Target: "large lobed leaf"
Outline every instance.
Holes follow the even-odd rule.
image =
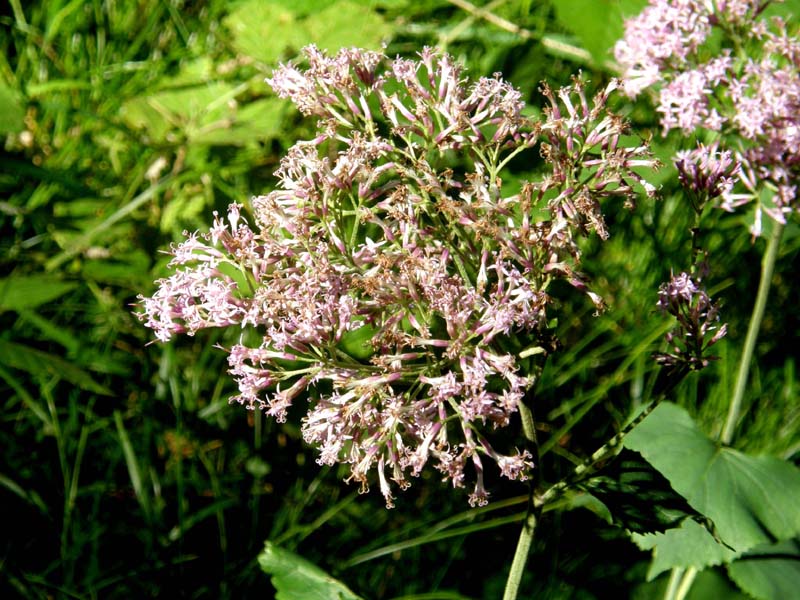
[[[695,509],[712,520],[721,540],[737,552],[743,552],[758,545],[793,538],[800,534],[800,470],[789,462],[770,456],[750,456],[722,446],[705,436],[685,410],[672,403],[662,403],[624,439],[624,446],[640,453],[669,480],[671,485]]]

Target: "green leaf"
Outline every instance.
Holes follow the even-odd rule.
[[[294,12],[288,8],[275,3],[262,0],[248,0],[237,5],[233,11],[222,22],[232,35],[232,44],[239,53],[256,59],[265,64],[272,64],[277,62],[289,46],[297,50],[308,42],[307,32],[300,26]]]
[[[339,343],[339,348],[355,359],[363,361],[371,357],[375,352],[370,342],[378,331],[378,328],[367,325],[364,325],[356,329],[348,331],[343,334]]]
[[[153,280],[147,272],[151,258],[141,250],[135,250],[130,252],[117,254],[113,257],[119,260],[102,259],[92,260],[94,259],[85,260],[82,264],[81,272],[83,279],[116,285],[124,285],[134,290],[141,290]]]
[[[216,77],[214,61],[209,56],[203,56],[183,63],[179,71],[174,76],[162,78],[158,83],[158,87],[162,89],[171,88],[177,88],[191,86],[211,81]]]
[[[800,553],[796,542],[782,542],[776,545],[764,546],[755,549],[745,557],[732,563],[728,567],[728,574],[737,585],[751,596],[759,600],[783,600],[789,598],[796,597],[800,588]]]
[[[697,516],[696,512],[687,504],[685,499],[674,491],[667,480],[650,464],[634,451],[623,449],[610,465],[605,466],[600,475],[592,478],[581,485],[605,505],[616,523],[628,530],[639,533],[661,532],[676,527],[686,516]]]
[[[35,375],[49,377],[55,376],[68,381],[80,388],[92,392],[109,396],[114,394],[108,388],[96,382],[87,372],[58,356],[8,341],[0,340],[0,363]]]
[[[765,17],[780,16],[786,19],[791,19],[800,12],[800,0],[784,0],[784,2],[778,3],[772,2],[763,13]]]
[[[241,146],[252,142],[276,138],[282,131],[283,117],[287,108],[287,102],[275,98],[268,98],[241,105],[232,116],[231,121],[220,126],[214,124],[198,131],[192,138],[195,142],[213,145],[224,145]]]
[[[120,443],[123,453],[134,493],[148,521],[151,516],[151,503],[149,493],[137,458],[137,454],[130,440],[130,436],[125,428],[122,415],[119,411],[114,411],[113,415]]]
[[[722,573],[714,570],[707,570],[698,574],[694,581],[689,592],[686,596],[686,600],[748,600],[747,596],[739,592],[728,580]],[[657,597],[661,600],[663,595]]]
[[[602,520],[609,524],[613,524],[613,517],[608,507],[599,499],[590,493],[572,490],[567,490],[563,496],[563,508],[566,510],[573,510],[581,508],[589,510]]]
[[[184,135],[192,142],[213,145],[244,145],[251,142],[273,138],[280,134],[283,116],[286,110],[286,103],[276,98],[261,99],[241,106],[234,99],[246,88],[221,82],[217,82],[178,89],[169,89],[145,96],[137,97],[124,102],[121,113],[126,122],[134,129],[143,129],[154,141],[173,141]]]
[[[713,521],[720,538],[734,549],[741,552],[761,544],[794,537],[800,534],[800,509],[797,500],[800,496],[800,470],[789,462],[768,456],[750,456],[729,448],[722,447],[705,436],[686,411],[673,403],[662,403],[624,439],[624,446],[640,453],[669,480],[671,485],[695,509]]]
[[[633,533],[631,537],[638,547],[644,550],[653,550],[653,558],[647,576],[647,580],[651,581],[661,573],[676,567],[682,568],[691,567],[699,570],[733,560],[737,554],[716,541],[706,528],[692,519],[685,519],[679,528],[670,529],[662,533],[643,534]]]
[[[133,98],[123,103],[120,112],[123,118],[131,127],[144,129],[154,141],[175,141],[167,137],[173,129],[192,140],[216,129],[223,129],[230,126],[234,119],[235,107],[234,99],[241,90],[236,86],[223,82],[214,82],[175,90],[170,89],[144,96]]]
[[[360,597],[356,595],[343,584],[330,576],[318,567],[300,556],[277,546],[271,542],[267,540],[264,550],[258,557],[258,562],[262,570],[271,576],[271,581],[276,590],[276,600],[292,600],[298,598],[302,598],[306,600],[360,600]]]
[[[209,203],[203,194],[199,194],[189,195],[185,193],[179,193],[167,203],[165,203],[161,217],[160,224],[160,228],[162,232],[167,233],[177,228],[179,224],[199,217],[210,210],[208,207]]]
[[[751,600],[748,596],[738,591],[725,575],[717,570],[710,569],[698,573],[686,595],[686,600]],[[663,577],[654,581],[637,587],[631,596],[632,600],[663,600],[666,596],[668,577]]]
[[[36,491],[32,489],[25,489],[10,477],[0,473],[0,486],[13,493],[26,502],[34,506],[40,511],[42,515],[48,515],[49,511],[47,505]]]
[[[15,133],[22,131],[24,127],[25,106],[20,95],[17,91],[0,81],[0,134]]]
[[[308,32],[309,41],[313,40],[317,46],[330,52],[335,52],[344,47],[356,47],[372,49],[380,49],[382,43],[390,37],[392,29],[379,15],[360,4],[347,0],[342,0],[324,10],[317,12],[305,20],[304,24]]]
[[[271,0],[272,4],[276,4],[298,16],[305,16],[326,8],[335,3],[337,0]]]
[[[393,29],[381,16],[364,3],[342,0],[335,2],[315,3],[313,10],[308,10],[308,2],[300,2],[297,6],[285,0],[266,2],[262,0],[248,0],[238,5],[223,21],[231,33],[236,50],[267,65],[274,65],[288,52],[295,55],[300,48],[312,42],[322,49],[334,52],[341,48],[354,46],[373,49],[379,49],[383,41],[389,38]]]
[[[554,4],[557,19],[563,27],[577,36],[584,48],[591,53],[595,62],[600,63],[611,58],[610,51],[616,41],[623,36],[624,28],[624,18],[637,14],[646,4],[647,0],[560,0]]]
[[[53,215],[57,217],[68,218],[77,218],[86,217],[93,219],[102,215],[109,206],[109,201],[95,198],[70,198],[66,201],[53,203]]]
[[[66,327],[62,324],[56,323],[44,318],[34,311],[20,308],[18,312],[21,319],[37,328],[42,334],[44,339],[55,341],[66,349],[69,353],[73,354],[78,352],[80,348],[80,338],[74,330]]]
[[[52,276],[42,275],[12,276],[0,280],[0,313],[4,310],[12,310],[17,311],[25,309],[33,309],[45,303],[53,301],[76,287],[77,283],[64,281]]]

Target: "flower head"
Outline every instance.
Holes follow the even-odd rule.
[[[675,156],[675,165],[678,171],[680,182],[684,189],[692,200],[697,211],[701,210],[704,203],[710,200],[730,193],[735,184],[734,177],[738,172],[740,165],[728,150],[719,151],[717,143],[708,146],[700,144],[692,151],[679,151]]]
[[[176,274],[162,281],[153,298],[142,298],[142,317],[161,339],[207,327],[234,325],[258,333],[228,349],[230,372],[239,384],[238,402],[284,421],[288,408],[302,397],[309,407],[302,426],[304,440],[318,449],[320,464],[346,463],[363,491],[376,479],[387,504],[430,462],[455,488],[474,478],[473,505],[486,502],[483,458],[495,463],[501,476],[524,480],[534,465],[528,452],[497,452],[488,441],[494,430],[508,426],[531,383],[514,348],[544,343],[551,301],[549,286],[563,278],[601,307],[602,301],[578,271],[580,253],[574,237],[594,233],[608,237],[601,206],[615,197],[630,205],[640,191],[654,192],[636,171],[655,164],[645,145],[627,146],[622,141],[627,125],[604,107],[614,83],[590,101],[580,81],[556,93],[544,88],[550,106],[543,122],[525,118],[521,93],[498,75],[470,82],[452,57],[425,48],[417,60],[391,59],[377,53],[348,48],[331,57],[311,46],[304,51],[308,67],[280,66],[269,81],[279,96],[290,98],[301,112],[319,119],[315,138],[297,142],[280,162],[277,190],[252,200],[252,225],[233,204],[226,221],[218,217],[209,235],[190,237],[173,251]],[[500,177],[505,164],[538,144],[549,174],[509,191]]]

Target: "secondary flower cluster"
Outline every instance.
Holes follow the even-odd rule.
[[[402,488],[430,462],[455,486],[463,487],[470,464],[476,481],[470,503],[486,503],[483,459],[494,461],[505,478],[525,480],[533,466],[530,453],[488,441],[491,430],[507,426],[532,382],[525,365],[529,356],[544,352],[552,281],[561,279],[587,294],[599,308],[603,302],[577,271],[580,255],[575,237],[593,232],[608,237],[600,206],[609,197],[631,204],[639,191],[655,192],[633,169],[655,165],[645,145],[625,147],[626,124],[604,108],[613,83],[590,102],[580,81],[556,93],[543,87],[548,104],[541,122],[526,118],[521,93],[497,75],[469,82],[451,57],[425,48],[417,60],[389,59],[380,53],[348,48],[331,57],[311,46],[303,50],[309,67],[280,66],[268,80],[279,96],[291,99],[304,114],[319,118],[315,138],[297,142],[280,162],[277,190],[252,200],[253,221],[244,219],[239,204],[230,205],[226,219],[217,215],[209,233],[193,234],[172,250],[174,274],[160,281],[153,297],[141,299],[141,317],[161,341],[209,327],[241,327],[241,342],[228,349],[230,370],[239,385],[238,402],[283,421],[296,399],[309,403],[302,425],[304,439],[319,450],[319,464],[346,463],[363,490],[376,478],[389,507],[395,486]],[[538,145],[547,172],[540,180],[509,186],[500,176],[510,160]]]
[[[671,345],[671,352],[655,354],[655,358],[658,363],[676,370],[699,370],[706,367],[713,358],[705,353],[708,349],[726,335],[727,324],[719,325],[719,306],[713,303],[705,290],[700,286],[700,279],[682,272],[660,287],[659,292],[658,308],[663,312],[674,316],[677,320],[677,327],[666,335],[667,342]]]
[[[742,167],[736,172],[743,191],[737,194],[727,183],[722,190],[720,205],[727,210],[752,201],[756,203],[755,235],[761,234],[761,210],[782,223],[788,214],[798,211],[797,182],[800,165],[800,44],[796,29],[777,16],[767,20],[762,14],[771,2],[766,0],[651,0],[641,14],[627,22],[625,37],[615,45],[615,55],[623,70],[623,89],[632,98],[651,86],[658,91],[658,109],[665,134],[674,128],[686,134],[706,132],[707,136],[731,140],[728,147]],[[765,185],[775,191],[771,205],[762,206],[761,190]],[[716,147],[699,146],[696,152],[714,153]],[[709,154],[708,166],[714,162]]]

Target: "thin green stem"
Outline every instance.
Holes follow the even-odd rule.
[[[678,588],[675,595],[675,600],[684,600],[688,593],[698,573],[697,569],[693,567],[688,567],[681,578]]]
[[[684,600],[689,592],[698,573],[697,569],[693,567],[682,568],[674,567],[671,572],[667,588],[662,600]]]
[[[504,592],[503,600],[516,600],[532,543],[538,516],[542,505],[534,502],[534,491],[538,484],[538,471],[531,485],[527,513],[520,534]],[[527,441],[535,463],[539,461],[538,447],[533,412],[529,405],[532,387],[526,396],[518,405],[524,435]],[[535,382],[537,380],[544,366],[546,353],[536,363],[532,370]]]
[[[522,423],[523,432],[525,437],[529,442],[536,443],[536,436],[533,415],[531,410],[522,401],[519,405],[519,411]]]
[[[728,444],[732,441],[735,429],[741,415],[743,399],[756,342],[765,311],[767,300],[784,226],[774,221],[772,234],[769,240],[762,264],[761,276],[755,304],[746,335],[743,351],[740,361],[735,389],[730,403],[727,418],[719,440],[724,444]]]
[[[685,571],[683,568],[675,567],[671,571],[666,590],[662,600],[674,600],[683,575]]]
[[[516,600],[519,591],[521,579],[524,572],[529,552],[533,539],[536,523],[536,511],[529,509],[526,516],[520,535],[514,557],[504,591],[503,600]]]

